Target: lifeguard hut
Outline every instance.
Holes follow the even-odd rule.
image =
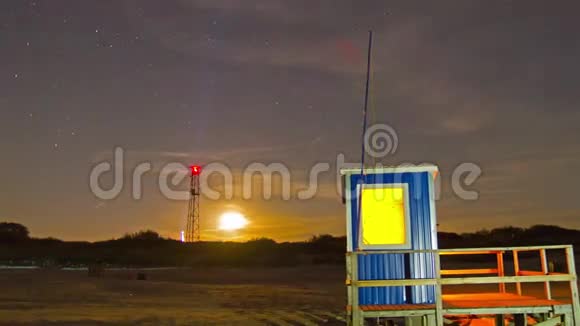
[[[528,317],[535,319],[537,326],[560,325],[571,325],[580,326],[580,308],[573,250],[572,246],[551,246],[455,249],[438,250],[437,241],[437,222],[435,206],[435,186],[438,173],[437,167],[432,165],[341,170],[344,182],[344,195],[346,204],[347,250],[346,259],[348,298],[347,315],[349,325],[365,325],[365,320],[381,318],[404,318],[406,325],[441,326],[459,318],[473,318],[471,316],[490,316],[495,325],[506,325],[510,322],[517,326],[527,325]],[[441,269],[440,258],[444,255],[495,255],[494,265],[487,268],[463,269]],[[495,284],[496,291],[445,294],[444,287],[454,285]],[[541,270],[535,271],[520,269],[519,253],[536,251],[539,255]],[[547,252],[563,251],[567,266],[567,271],[554,272],[549,270]],[[539,282],[544,284],[544,297],[525,295],[522,290],[522,283]],[[568,282],[570,291],[568,298],[552,298],[551,282]],[[513,271],[506,271],[504,258],[512,258]]]

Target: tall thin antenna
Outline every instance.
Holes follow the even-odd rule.
[[[368,51],[367,58],[366,84],[364,102],[362,123],[361,150],[361,175],[358,184],[358,210],[357,214],[359,223],[359,230],[361,226],[361,215],[362,197],[362,193],[364,182],[365,174],[364,170],[365,164],[365,137],[367,125],[367,114],[368,102],[370,83],[371,61],[372,57],[372,48],[373,34],[372,30],[369,30]]]
[[[369,30],[368,50],[367,57],[366,85],[365,90],[364,105],[363,109],[362,126],[361,145],[362,143],[361,154],[361,172],[364,168],[365,154],[365,136],[367,125],[367,113],[369,93],[370,83],[370,78],[372,54],[372,50],[373,34],[372,30]]]

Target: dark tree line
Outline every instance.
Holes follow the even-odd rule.
[[[182,243],[178,241],[161,237],[156,231],[148,230],[126,235],[118,239],[95,242],[72,242],[49,238],[43,239],[31,238],[26,227],[16,223],[0,223],[0,264],[22,264],[37,265],[50,264],[62,266],[71,266],[86,265],[98,262],[114,266],[285,266],[304,264],[343,264],[347,238],[328,235],[320,235],[303,242],[285,242],[279,243],[267,238],[261,238],[241,243],[237,242],[214,242]],[[439,232],[439,247],[444,248],[572,244],[580,249],[580,231],[547,225],[537,225],[529,228],[506,227],[461,234],[445,232]]]
[[[18,223],[4,222],[0,222],[0,242],[11,242],[29,240],[29,233],[28,228]]]

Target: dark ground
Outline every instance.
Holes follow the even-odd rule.
[[[40,270],[4,270],[0,272],[0,325],[269,325],[318,325],[342,316],[345,302],[344,269],[339,267],[315,267],[256,269],[223,268],[197,269],[141,270],[148,276],[146,281],[136,281],[137,270],[106,270],[104,278],[89,278],[86,271]]]
[[[12,326],[25,325],[228,325],[344,325],[344,307],[346,303],[345,275],[343,265],[328,266],[310,266],[275,268],[224,268],[113,270],[106,270],[103,278],[88,277],[86,270],[37,269],[33,270],[0,270],[0,325]],[[463,285],[444,289],[446,293],[458,292],[495,291],[497,286],[467,286]],[[542,284],[524,285],[524,294],[542,297]],[[553,284],[552,294],[557,298],[568,295],[567,284]],[[147,280],[137,280],[137,273],[145,273]]]

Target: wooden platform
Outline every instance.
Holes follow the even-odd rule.
[[[548,307],[564,305],[569,305],[570,303],[553,300],[542,299],[529,296],[523,296],[511,293],[470,293],[466,294],[447,294],[443,295],[443,308],[447,310],[460,309],[478,309],[501,308],[536,307]],[[361,305],[360,308],[363,311],[394,311],[417,310],[435,310],[435,304],[398,304],[396,305]]]
[[[570,304],[554,300],[541,299],[529,296],[523,296],[511,293],[473,293],[471,294],[449,294],[443,295],[443,305],[445,309],[466,308],[499,308],[522,307],[552,306]]]
[[[424,310],[435,309],[435,304],[399,304],[397,305],[360,305],[360,309],[364,311],[395,311],[416,310]]]
[[[454,318],[451,316],[482,315],[491,315],[502,316],[508,314],[516,316],[523,316],[533,313],[546,315],[550,314],[555,321],[565,319],[567,325],[575,325],[573,321],[573,308],[571,303],[537,298],[529,296],[523,296],[511,293],[471,293],[467,294],[448,294],[442,296],[443,307],[439,312],[447,318]],[[430,326],[437,325],[436,318],[437,311],[435,304],[400,304],[396,305],[363,305],[359,306],[362,319],[367,318],[393,317],[418,318]],[[351,307],[347,307],[348,315],[352,314]]]

